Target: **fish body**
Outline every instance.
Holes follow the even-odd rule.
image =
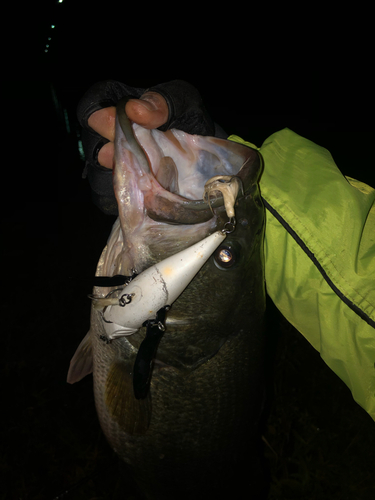
[[[130,131],[127,119],[118,107],[115,148],[114,187],[120,213],[98,263],[96,276],[132,275],[145,276],[149,269],[182,252],[224,228],[229,219],[223,197],[219,191],[209,205],[203,202],[205,183],[215,176],[235,176],[243,187],[234,198],[235,229],[223,237],[197,273],[170,304],[166,313],[165,330],[160,336],[150,367],[149,390],[140,398],[134,394],[133,374],[138,352],[147,335],[147,326],[142,326],[144,317],[130,334],[108,339],[109,306],[92,308],[90,331],[80,345],[71,363],[68,381],[75,382],[93,370],[95,401],[101,426],[112,448],[128,466],[144,498],[149,500],[226,498],[247,486],[250,498],[259,498],[264,487],[259,445],[259,422],[264,396],[263,373],[265,296],[263,262],[264,211],[258,185],[262,164],[257,152],[247,147],[219,139],[194,136],[175,130],[165,133],[134,126]],[[131,288],[137,277],[124,288],[94,287],[93,294],[97,299],[115,299]]]

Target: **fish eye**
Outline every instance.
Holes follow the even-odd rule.
[[[236,251],[232,245],[220,245],[216,250],[214,254],[214,262],[216,266],[220,269],[228,269],[234,266],[237,260],[238,255]]]

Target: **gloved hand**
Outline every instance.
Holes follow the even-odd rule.
[[[88,177],[92,190],[94,203],[106,213],[111,214],[117,214],[117,205],[113,192],[111,170],[113,161],[114,149],[115,120],[116,112],[115,106],[120,99],[125,96],[135,96],[126,105],[126,113],[130,119],[146,128],[158,128],[163,131],[173,128],[182,130],[190,134],[209,135],[226,138],[227,134],[217,125],[213,121],[205,109],[199,92],[191,85],[184,81],[176,80],[158,85],[147,90],[140,88],[136,88],[111,80],[107,80],[96,84],[89,89],[78,104],[77,115],[82,128],[82,141],[86,159],[84,177]]]

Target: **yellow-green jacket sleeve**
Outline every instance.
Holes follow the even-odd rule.
[[[324,361],[349,386],[355,400],[375,419],[375,190],[356,180],[344,177],[335,164],[330,152],[286,128],[270,136],[259,149],[264,161],[264,170],[261,180],[261,191],[266,210],[265,255],[265,270],[267,291],[274,303],[286,318],[319,352]],[[255,147],[236,136],[228,138]]]

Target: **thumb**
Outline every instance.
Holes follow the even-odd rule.
[[[149,91],[142,95],[140,99],[130,99],[125,106],[125,112],[129,119],[145,128],[152,129],[160,127],[168,121],[169,111],[167,103],[165,99],[160,93]]]

